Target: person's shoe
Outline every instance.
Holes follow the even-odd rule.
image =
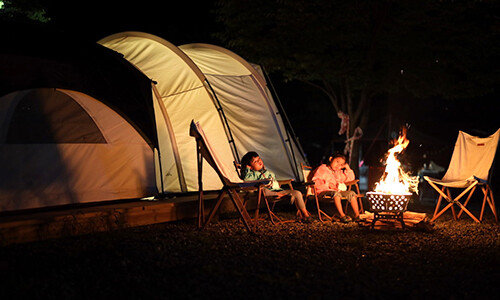
[[[358,222],[362,222],[362,220],[359,215],[357,216],[353,219],[353,222],[360,223]]]
[[[310,224],[314,221],[313,220],[312,216],[308,216],[302,219],[302,223],[306,224]]]
[[[348,223],[352,222],[352,218],[346,215],[345,215],[341,217],[340,218],[340,222],[344,223]]]

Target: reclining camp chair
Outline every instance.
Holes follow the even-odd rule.
[[[270,221],[275,225],[291,222],[294,220],[284,220],[279,217],[275,212],[275,207],[277,203],[281,201],[284,197],[279,198],[279,197],[266,196],[264,192],[262,192],[262,197],[264,198]],[[287,185],[291,191],[293,187],[292,183],[293,179],[287,179],[285,180],[278,180],[279,186]],[[236,169],[238,174],[241,179],[241,165],[235,161],[233,163]],[[250,198],[250,195],[256,191],[249,191],[245,194],[244,201],[245,206],[247,202]],[[260,218],[258,218],[260,206],[257,206],[254,219],[254,222],[258,222]],[[297,210],[297,215],[301,214]]]
[[[258,206],[260,205],[261,197],[263,194],[263,186],[269,183],[269,180],[246,181],[242,181],[234,170],[225,166],[212,149],[210,142],[199,123],[192,120],[190,128],[190,135],[196,139],[197,149],[198,178],[199,192],[198,200],[199,204],[198,217],[198,229],[204,229],[214,216],[220,205],[225,195],[228,194],[235,208],[238,212],[247,230],[251,232],[255,232],[258,222],[254,222],[248,213],[238,192],[242,190],[256,190],[258,197]],[[203,157],[215,171],[224,185],[218,196],[215,204],[211,211],[207,220],[205,222],[202,174],[202,169]]]
[[[463,212],[467,213],[474,221],[478,222],[482,221],[485,205],[487,202],[494,215],[496,222],[498,219],[491,187],[492,166],[497,148],[500,134],[500,129],[489,137],[483,138],[472,136],[460,130],[448,169],[441,180],[425,176],[423,177],[440,195],[437,202],[432,221],[436,219],[451,207],[454,220],[457,220]],[[484,195],[479,220],[467,209],[467,205],[478,185]],[[459,195],[453,198],[449,188],[464,190]],[[443,198],[449,203],[438,212]],[[456,205],[462,209],[457,216],[453,205]],[[459,200],[468,193],[466,200],[463,203]]]
[[[314,181],[312,181],[314,174],[314,170],[309,166],[305,165],[301,162],[301,166],[305,182],[306,189],[305,202],[309,197],[314,197],[316,204],[318,213],[318,217],[321,222],[326,222],[332,220],[333,216],[329,215],[323,210],[321,208],[320,203],[330,204],[334,204],[334,200],[332,196],[327,196],[320,198],[317,193]],[[364,195],[360,193],[359,186],[358,184],[359,180],[357,179],[352,181],[346,182],[347,189],[350,190],[354,187],[355,189],[358,202],[359,212],[360,214],[364,213],[362,199]],[[346,200],[346,206],[344,210],[346,214],[349,206],[349,202],[347,198],[342,197],[342,200]],[[324,216],[327,220],[323,220]]]

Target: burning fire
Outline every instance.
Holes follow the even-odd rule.
[[[397,158],[397,154],[401,153],[408,145],[409,141],[406,137],[406,128],[403,128],[400,135],[397,140],[394,140],[394,146],[388,150],[387,157],[385,164],[386,165],[385,172],[380,181],[375,184],[375,192],[389,194],[410,194],[414,192],[418,193],[418,176],[411,176],[402,170],[401,164]]]

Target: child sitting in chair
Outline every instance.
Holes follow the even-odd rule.
[[[291,203],[295,203],[296,207],[300,211],[302,223],[312,223],[312,218],[306,208],[301,192],[297,190],[285,190],[281,188],[273,172],[265,169],[263,161],[256,152],[251,151],[247,153],[242,157],[241,164],[241,178],[246,181],[255,180],[270,179],[271,181],[264,191],[265,196],[275,196],[279,198],[287,195],[291,196]]]
[[[327,164],[320,165],[315,171],[312,179],[315,183],[316,190],[320,199],[326,196],[331,196],[334,200],[335,205],[340,215],[340,221],[344,223],[348,223],[352,221],[351,217],[346,216],[342,208],[341,201],[342,197],[349,201],[354,211],[355,215],[354,221],[358,222],[360,221],[359,212],[356,194],[354,191],[348,191],[345,182],[351,181],[355,179],[355,175],[353,171],[346,162],[346,156],[341,153],[337,153],[332,156],[330,156]]]

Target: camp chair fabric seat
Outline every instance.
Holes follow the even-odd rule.
[[[469,179],[453,181],[448,181],[432,178],[427,176],[423,176],[426,177],[426,180],[431,181],[442,186],[444,186],[454,188],[465,188],[469,186],[474,183],[477,179]]]
[[[433,218],[430,220],[433,221],[443,214],[447,210],[451,208],[454,220],[458,220],[463,212],[470,216],[475,222],[481,222],[483,218],[484,209],[487,202],[497,222],[498,220],[493,194],[490,183],[492,174],[492,167],[497,149],[500,133],[500,128],[495,133],[485,138],[470,135],[460,130],[448,169],[442,179],[437,179],[426,176],[424,178],[439,194]],[[477,187],[479,187],[483,193],[483,201],[479,219],[467,208],[469,202]],[[457,196],[453,197],[450,188],[463,190]],[[445,207],[440,210],[441,200],[445,199],[448,203]],[[454,204],[461,208],[460,212],[456,214],[454,208]],[[459,201],[467,195],[464,202]]]

